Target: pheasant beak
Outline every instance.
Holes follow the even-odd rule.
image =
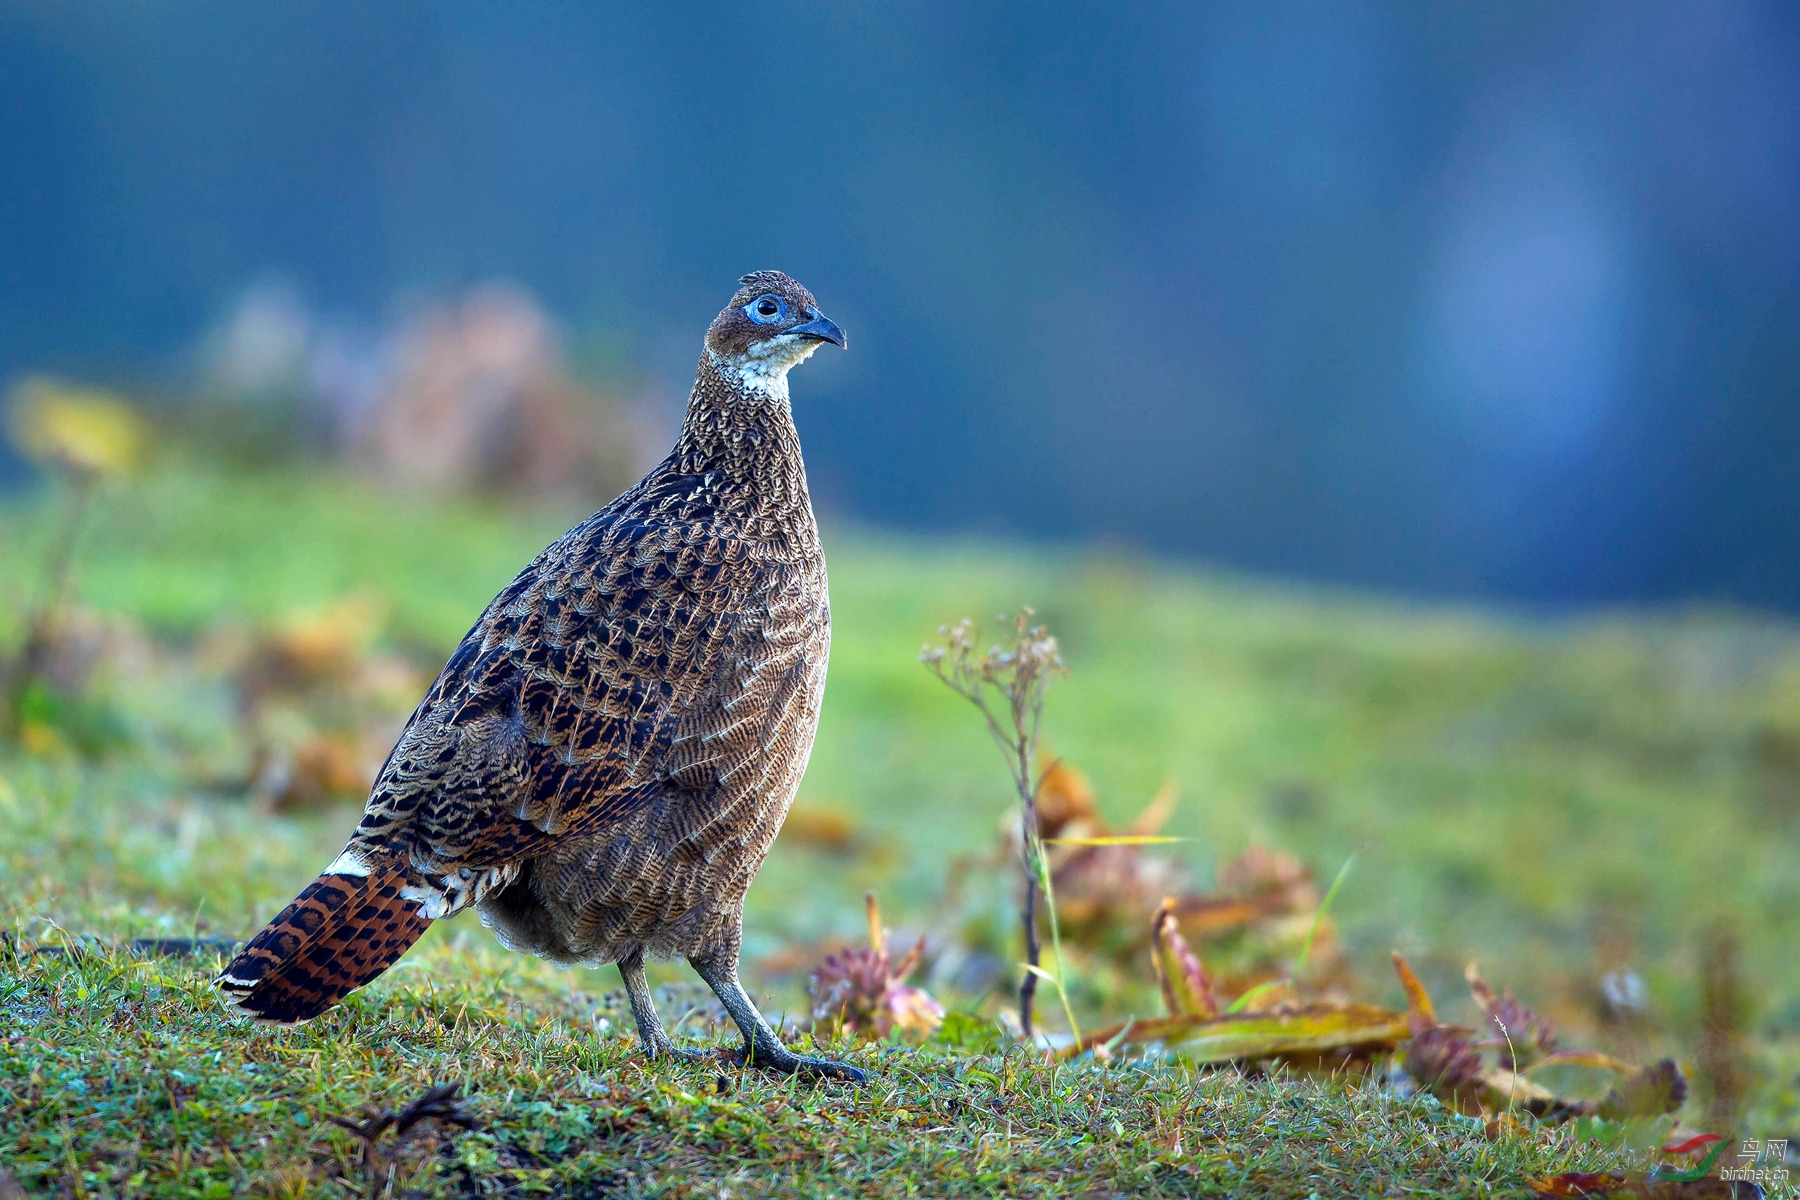
[[[835,344],[842,349],[847,345],[844,333],[836,323],[813,310],[810,314],[812,319],[806,323],[790,329],[788,333]]]

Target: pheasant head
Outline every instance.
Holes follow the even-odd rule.
[[[842,329],[821,314],[810,291],[781,271],[765,270],[744,276],[734,297],[709,328],[705,345],[724,377],[749,392],[786,398],[788,371],[827,342],[843,348],[846,343]]]

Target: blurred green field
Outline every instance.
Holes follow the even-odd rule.
[[[875,887],[897,929],[933,927],[950,859],[990,848],[1010,802],[1004,773],[982,727],[917,664],[918,648],[943,622],[1032,605],[1061,639],[1072,674],[1052,691],[1046,728],[1054,750],[1091,777],[1108,818],[1124,824],[1167,778],[1179,781],[1181,802],[1165,831],[1202,884],[1221,859],[1255,843],[1289,848],[1326,878],[1359,853],[1334,915],[1371,999],[1399,1002],[1385,958],[1400,947],[1440,997],[1460,996],[1464,962],[1558,1017],[1584,1044],[1697,1055],[1702,956],[1723,930],[1738,938],[1756,1098],[1748,1134],[1783,1134],[1800,1119],[1800,968],[1787,951],[1800,927],[1800,633],[1785,622],[1734,611],[1627,612],[1560,620],[1274,584],[1157,562],[1131,553],[906,536],[827,522],[835,635],[826,707],[801,803],[849,813],[866,853],[838,856],[781,841],[750,896],[748,958],[862,928],[861,892]],[[545,543],[586,513],[392,494],[346,474],[284,466],[249,473],[172,459],[104,497],[82,547],[76,590],[83,606],[133,616],[160,647],[194,646],[223,624],[260,625],[360,593],[386,605],[382,642],[420,663],[440,662],[486,601]],[[354,820],[353,809],[264,817],[198,783],[193,763],[231,760],[231,691],[201,669],[164,665],[111,686],[136,748],[91,762],[8,751],[0,759],[0,891],[12,927],[114,933],[186,932],[198,921],[225,935],[245,935],[327,862]],[[15,643],[61,504],[47,491],[0,509],[0,646]],[[1624,1032],[1600,1024],[1600,976],[1628,966],[1648,988],[1645,1022]],[[458,935],[487,936],[465,918]]]

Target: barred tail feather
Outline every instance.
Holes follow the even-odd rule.
[[[420,937],[431,921],[420,914],[418,902],[403,895],[409,880],[404,857],[348,850],[250,941],[215,981],[239,1012],[263,1021],[290,1025],[312,1019],[385,971]]]

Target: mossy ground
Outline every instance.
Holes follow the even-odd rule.
[[[981,729],[914,661],[940,622],[1033,604],[1061,637],[1074,674],[1052,694],[1048,728],[1056,750],[1092,776],[1108,816],[1122,824],[1171,776],[1185,797],[1168,830],[1202,883],[1218,859],[1256,841],[1287,846],[1328,876],[1350,852],[1361,856],[1334,914],[1371,999],[1399,1001],[1383,960],[1401,947],[1441,999],[1457,996],[1466,959],[1603,1048],[1695,1058],[1701,1019],[1700,960],[1721,929],[1740,938],[1748,1079],[1740,1134],[1782,1137],[1799,1121],[1800,963],[1780,949],[1800,939],[1800,636],[1785,623],[1731,612],[1642,613],[1558,622],[1262,584],[1170,567],[1139,556],[920,539],[828,526],[836,638],[825,717],[802,801],[851,814],[864,852],[842,857],[782,842],[749,897],[750,959],[861,928],[860,892],[875,886],[895,926],[935,925],[951,857],[988,848],[1008,802],[1003,772]],[[1335,1082],[1246,1080],[1148,1064],[1046,1068],[1020,1054],[895,1047],[837,1050],[879,1068],[866,1092],[728,1073],[725,1093],[706,1069],[638,1065],[629,1040],[591,1020],[612,973],[564,973],[499,953],[471,921],[448,922],[366,997],[294,1034],[230,1024],[203,982],[210,964],[107,952],[0,964],[1,1162],[31,1188],[80,1195],[342,1189],[350,1135],[319,1123],[331,1114],[410,1100],[426,1082],[463,1082],[485,1129],[452,1140],[483,1187],[695,1194],[954,1193],[1341,1194],[1516,1192],[1527,1173],[1596,1163],[1603,1153],[1546,1133],[1491,1137],[1439,1109]],[[482,605],[535,550],[580,514],[391,495],[340,475],[284,468],[248,475],[174,461],[103,503],[80,558],[80,602],[133,617],[161,647],[192,647],[221,622],[261,623],[361,591],[387,606],[383,642],[422,662],[442,658]],[[143,678],[111,680],[108,702],[126,737],[99,758],[0,754],[0,924],[27,939],[249,933],[336,852],[354,812],[266,816],[207,781],[236,754],[230,687],[174,655]],[[7,508],[0,550],[0,642],[12,644],[57,507],[42,497]],[[1596,1017],[1601,973],[1628,965],[1645,981],[1645,1018],[1626,1030]],[[1101,976],[1076,981],[1078,1012],[1116,1016],[1148,999]],[[469,1188],[450,1157],[429,1157],[416,1187]],[[800,1003],[791,981],[763,982],[774,1009]],[[953,1007],[996,1002],[946,994]]]

